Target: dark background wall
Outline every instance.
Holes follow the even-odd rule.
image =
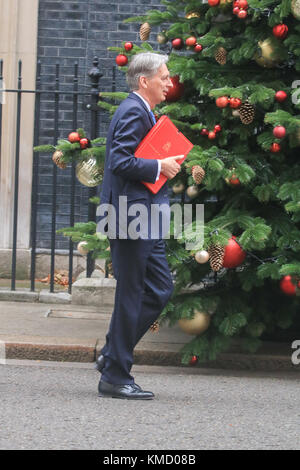
[[[110,46],[121,46],[122,41],[132,41],[140,45],[139,32],[140,23],[123,24],[123,20],[131,16],[143,15],[148,9],[161,8],[159,0],[134,0],[130,1],[102,0],[39,0],[38,48],[38,58],[41,62],[42,88],[50,91],[55,89],[55,79],[56,63],[60,68],[60,91],[73,91],[74,62],[78,61],[79,73],[79,90],[89,92],[91,88],[88,72],[91,68],[94,56],[99,57],[99,67],[103,76],[100,81],[100,91],[111,91],[112,81],[112,69],[115,64],[116,53],[106,50]],[[38,213],[37,243],[39,248],[50,248],[52,179],[52,162],[50,154],[40,154]],[[70,168],[64,170],[58,169],[57,183],[57,228],[69,226]],[[50,92],[42,96],[41,107],[39,144],[53,144],[54,114],[54,95]],[[60,98],[59,113],[59,137],[64,138],[73,130],[72,96],[65,95]],[[76,182],[75,221],[87,221],[88,188]],[[86,108],[86,99],[80,96],[78,111],[78,125],[88,131],[90,123],[90,113]],[[104,112],[100,112],[99,136],[105,136],[109,121],[108,115]],[[116,68],[116,90],[127,91],[124,73]],[[153,28],[149,40],[155,50],[160,50],[156,39],[158,28]],[[63,237],[58,235],[56,245],[58,249],[67,248],[69,242]]]

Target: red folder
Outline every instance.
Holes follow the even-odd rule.
[[[187,155],[193,147],[193,145],[176,127],[168,117],[164,115],[157,122],[141,142],[137,148],[134,156],[138,158],[155,159],[163,159],[171,156],[184,155],[183,159],[177,160],[180,165],[184,161]],[[152,193],[156,194],[161,188],[167,180],[166,176],[161,173],[159,179],[154,183],[142,182]]]

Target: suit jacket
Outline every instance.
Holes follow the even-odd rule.
[[[97,211],[97,231],[104,233],[110,238],[132,238],[155,239],[163,237],[169,228],[169,209],[168,187],[166,182],[157,194],[151,193],[140,181],[155,183],[159,166],[157,160],[137,158],[133,155],[137,147],[153,126],[149,112],[144,102],[135,93],[130,93],[128,97],[121,103],[114,115],[110,124],[107,137],[104,173],[100,198],[100,205]],[[131,231],[136,227],[141,230],[140,236],[136,237]],[[137,227],[138,218],[141,224]]]

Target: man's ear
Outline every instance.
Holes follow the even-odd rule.
[[[140,87],[142,87],[144,89],[148,88],[147,87],[147,81],[145,76],[141,76],[139,79],[139,83]]]

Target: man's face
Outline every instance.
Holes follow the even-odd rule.
[[[147,95],[147,97],[152,107],[153,107],[163,101],[165,101],[168,90],[173,86],[172,82],[170,79],[170,74],[167,67],[164,63],[158,70],[156,74],[151,78],[144,77],[143,83],[147,86],[142,88]]]

